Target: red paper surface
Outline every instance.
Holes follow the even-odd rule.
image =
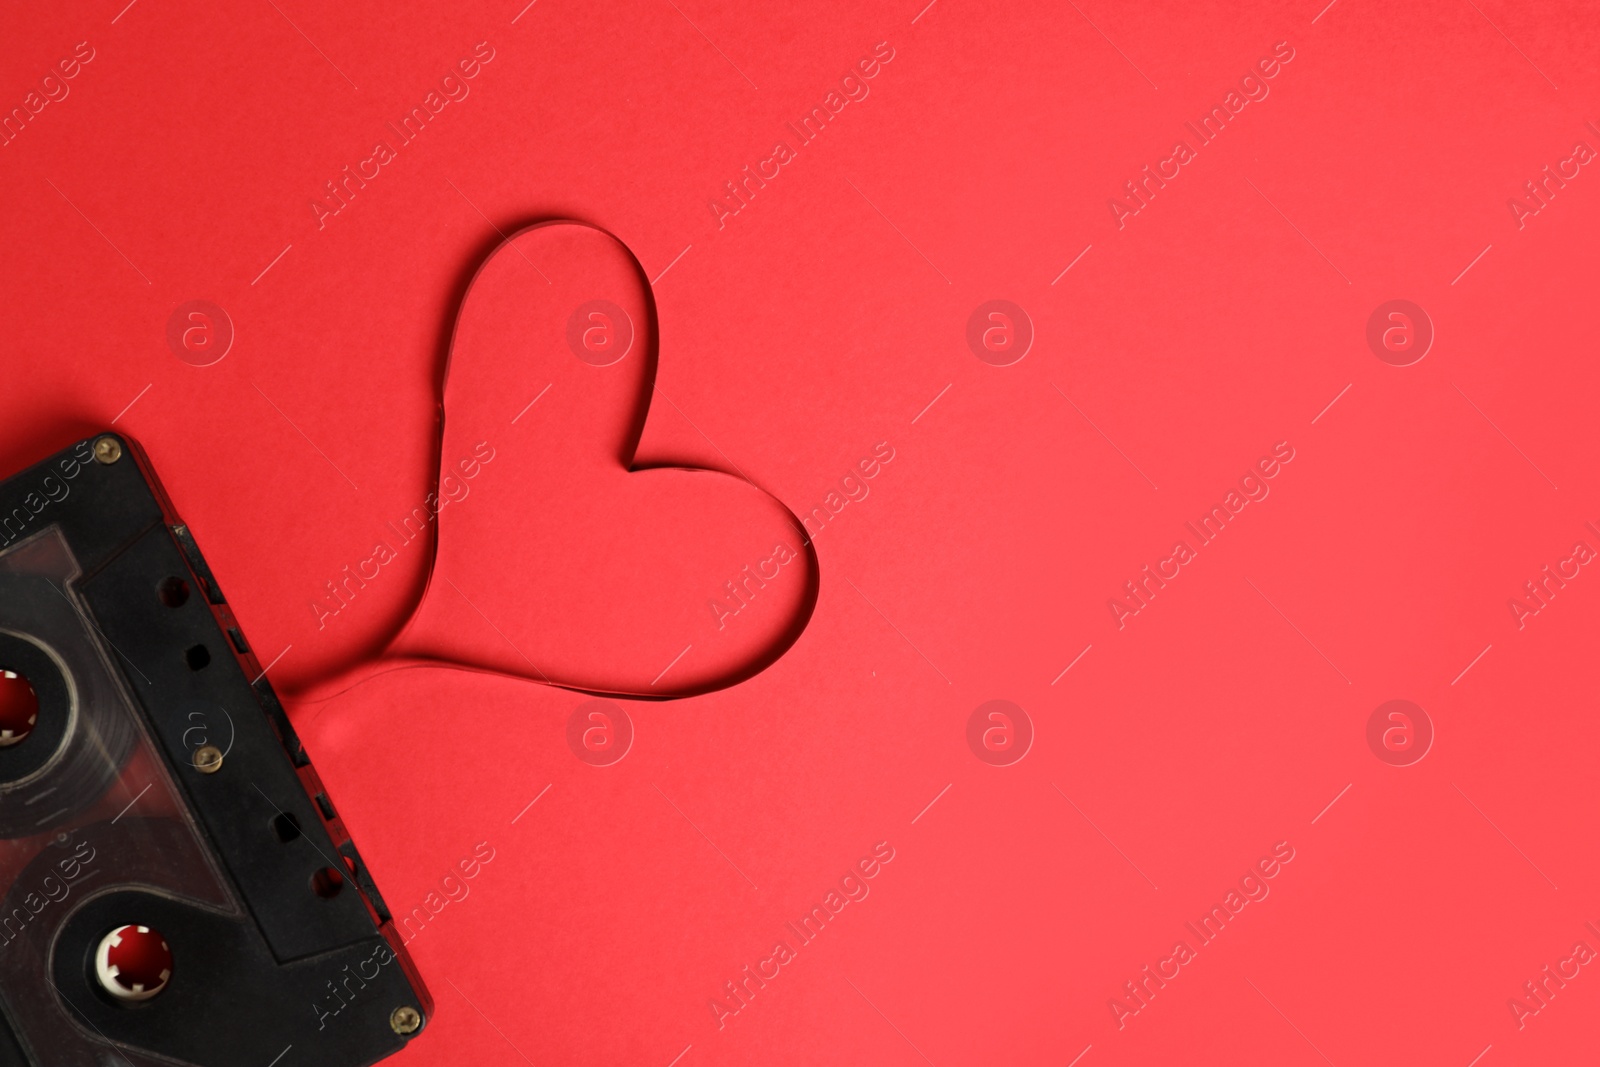
[[[8,11],[1,68],[6,470],[111,424],[142,441],[217,573],[406,934],[439,1009],[397,1064],[1439,1064],[1584,1063],[1600,1039],[1600,879],[1593,798],[1600,527],[1591,303],[1600,215],[1597,14],[1579,3],[821,4],[770,9],[687,0],[331,7],[110,2]],[[633,344],[605,367],[617,321],[572,317],[598,299],[625,313]]]

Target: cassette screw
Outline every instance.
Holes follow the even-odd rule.
[[[410,1035],[419,1030],[422,1024],[422,1016],[416,1009],[410,1006],[401,1006],[393,1011],[390,1018],[391,1027],[396,1034],[403,1035]]]
[[[196,769],[204,774],[213,774],[221,769],[223,762],[223,753],[216,746],[208,745],[200,748],[194,753],[193,762]]]
[[[110,465],[115,463],[121,458],[123,451],[120,442],[112,437],[106,436],[96,440],[93,450],[96,460],[103,465]]]

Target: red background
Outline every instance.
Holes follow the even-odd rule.
[[[1600,950],[1593,700],[1600,583],[1587,567],[1521,628],[1507,601],[1581,540],[1600,549],[1592,315],[1600,182],[1587,165],[1521,226],[1507,199],[1600,134],[1597,14],[1577,2],[1133,4],[809,3],[777,10],[704,0],[323,6],[109,1],[7,10],[0,101],[9,111],[81,40],[95,55],[0,153],[5,399],[0,456],[11,470],[113,422],[147,447],[266,662],[336,800],[395,911],[417,908],[484,841],[495,857],[410,943],[439,1010],[399,1063],[1282,1063],[1575,1063],[1600,1036],[1600,980],[1587,966],[1521,1027],[1506,1002],[1582,941]],[[427,578],[431,544],[410,548],[331,620],[311,605],[471,447],[451,434],[493,411],[493,461],[441,521],[441,565],[478,610]],[[527,341],[445,368],[467,284],[504,235],[552,217],[578,218],[616,235],[542,243],[549,293],[500,293],[473,321],[521,317]],[[807,514],[881,441],[895,456],[725,636],[701,607],[788,527],[780,508]],[[1281,840],[1296,852],[1257,902],[1121,1028],[1108,1003]],[[896,853],[857,902],[722,1027],[708,1003],[881,840]],[[1295,459],[1123,629],[1105,604],[1282,440]],[[1281,41],[1294,53],[1255,101],[1121,229],[1108,204]],[[495,58],[321,229],[310,203],[482,41]],[[707,206],[882,41],[894,52],[869,86],[734,216]],[[623,703],[637,735],[620,763],[588,766],[567,746],[566,721],[587,695],[531,679],[528,668],[582,688],[687,698]],[[571,305],[588,290],[638,309],[641,346],[603,377],[561,347]],[[1396,297],[1424,307],[1437,335],[1420,363],[1391,367],[1366,345],[1368,315]],[[967,718],[992,698],[1023,706],[1037,735],[1020,763],[988,766],[967,747]],[[168,350],[168,316],[196,298],[225,308],[237,335],[223,361],[195,368]],[[1437,734],[1425,759],[1396,768],[1367,747],[1367,718],[1391,698],[1420,704]],[[992,367],[966,346],[968,316],[991,298],[1020,304],[1036,334],[1021,362]],[[486,674],[436,666],[369,676],[398,653],[447,655]],[[710,468],[723,476],[623,472],[628,463]],[[660,324],[654,391],[647,386],[649,299]]]

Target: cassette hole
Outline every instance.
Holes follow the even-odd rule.
[[[284,812],[276,816],[272,821],[272,829],[278,840],[283,843],[288,843],[300,838],[302,831],[298,818],[291,813]]]
[[[325,899],[330,899],[338,895],[344,886],[345,878],[336,868],[326,867],[316,872],[311,879],[311,888],[318,897]]]
[[[182,606],[188,601],[190,594],[190,588],[187,582],[181,578],[173,576],[165,579],[158,585],[157,592],[162,603],[170,608],[177,608]]]
[[[185,652],[185,659],[190,669],[197,672],[206,668],[211,663],[211,655],[208,649],[203,645],[194,645]]]
[[[8,747],[24,741],[37,724],[39,700],[28,678],[16,671],[0,668],[0,747]]]
[[[161,992],[169,984],[173,967],[173,955],[165,939],[160,933],[142,925],[123,925],[112,930],[101,939],[95,954],[95,974],[101,988],[116,1001],[129,1004],[148,1000]]]

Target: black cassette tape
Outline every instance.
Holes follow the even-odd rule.
[[[187,527],[177,518],[142,452],[126,438],[107,434],[90,439],[0,484],[0,1045],[0,1067],[300,1067],[360,1067],[397,1051],[421,1032],[433,1007],[379,894]]]

